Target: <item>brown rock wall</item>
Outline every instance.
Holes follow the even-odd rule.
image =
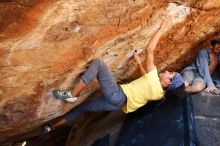
[[[12,1],[6,0],[0,2],[0,94],[0,141],[4,141],[9,137],[32,129],[39,126],[45,122],[63,114],[80,103],[91,93],[97,90],[97,82],[94,82],[82,95],[79,101],[74,106],[55,99],[51,95],[50,91],[53,89],[70,89],[85,69],[89,61],[97,57],[102,58],[110,67],[116,78],[120,82],[125,82],[136,78],[140,75],[138,71],[135,63],[131,57],[134,49],[144,48],[161,22],[162,16],[168,7],[168,3],[173,2],[190,8],[190,12],[188,16],[183,18],[175,19],[171,27],[162,37],[155,52],[156,64],[159,70],[170,69],[179,70],[191,61],[196,53],[201,48],[200,44],[216,37],[219,32],[220,24],[220,4],[219,0],[204,0],[200,1],[192,0],[183,0],[173,1],[164,0],[160,1],[148,0],[96,0],[92,1],[86,0],[30,1],[32,0],[18,1]]]

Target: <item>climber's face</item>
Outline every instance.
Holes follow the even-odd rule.
[[[172,83],[171,79],[176,75],[176,72],[172,72],[166,71],[165,72],[159,73],[159,76],[162,87],[165,88],[169,86],[171,83],[172,85]]]
[[[176,74],[176,72],[170,72],[166,70],[167,71],[165,71],[161,73],[159,73],[159,77],[161,78],[168,79],[172,79]]]
[[[218,44],[215,44],[214,49],[213,47],[214,51],[215,52],[219,54],[220,54],[220,43],[216,43]]]

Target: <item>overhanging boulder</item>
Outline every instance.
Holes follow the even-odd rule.
[[[180,12],[179,18],[175,18],[174,22],[168,31],[162,36],[155,52],[155,61],[159,70],[170,69],[178,71],[192,60],[197,51],[202,48],[209,45],[208,42],[213,38],[218,36],[220,25],[220,3],[216,0],[204,0],[200,1],[192,0],[164,1],[145,0],[104,0],[88,1],[71,0],[45,1],[26,0],[18,1],[5,0],[0,2],[0,77],[1,81],[0,86],[0,142],[10,140],[11,136],[23,133],[38,127],[45,122],[62,115],[82,102],[92,93],[98,89],[96,81],[84,92],[77,103],[73,105],[54,99],[50,94],[51,89],[69,89],[73,87],[80,75],[85,69],[88,62],[97,57],[101,58],[108,64],[117,80],[120,83],[132,80],[136,78],[140,75],[137,69],[137,66],[131,57],[134,50],[146,47],[147,43],[161,22],[162,16],[170,7],[174,8],[169,11]],[[182,6],[190,9],[186,16],[181,10],[183,8],[178,6]],[[169,1],[174,3],[168,5]]]

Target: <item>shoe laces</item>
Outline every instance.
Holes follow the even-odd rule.
[[[70,91],[58,91],[58,95],[59,94],[63,96],[67,96],[65,97],[71,98],[72,96],[72,95]]]
[[[57,91],[59,92],[57,93],[63,96],[68,96],[67,92],[64,91],[64,92]]]

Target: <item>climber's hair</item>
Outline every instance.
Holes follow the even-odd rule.
[[[187,94],[185,90],[184,92],[185,86],[184,82],[181,86],[173,90],[167,90],[165,93],[164,98],[165,102],[168,102],[175,98],[184,98],[186,95]]]
[[[214,48],[216,44],[220,44],[220,38],[216,39],[211,40],[211,44],[213,48]]]

